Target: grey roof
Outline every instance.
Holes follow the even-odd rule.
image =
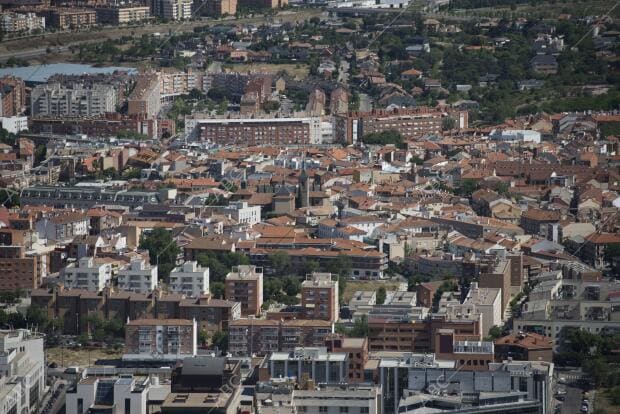
[[[226,363],[226,358],[220,357],[201,356],[201,357],[186,358],[183,360],[182,375],[219,375],[223,374]]]

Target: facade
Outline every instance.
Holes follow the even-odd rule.
[[[119,412],[135,414],[148,414],[151,403],[157,403],[159,398],[165,397],[170,391],[170,386],[162,384],[154,377],[150,378],[116,377],[93,377],[81,378],[76,385],[66,391],[66,411],[77,414],[86,414],[95,410],[111,412],[116,408]]]
[[[160,200],[159,192],[145,191],[133,191],[110,189],[99,187],[73,187],[41,186],[37,185],[24,188],[21,199],[24,204],[31,205],[44,205],[59,208],[90,208],[95,206],[109,204],[136,207],[146,204],[157,204]],[[45,230],[45,233],[39,232],[40,238],[44,233],[54,240],[64,240],[65,236],[71,240],[77,235],[88,234],[88,218],[84,213],[83,216],[87,223],[71,229],[66,228],[63,234],[63,227],[55,227],[50,230]],[[62,239],[56,237],[63,237]]]
[[[280,145],[319,144],[332,141],[329,131],[324,132],[321,117],[285,118],[223,118],[211,119],[196,116],[186,117],[185,128],[186,132],[197,139],[223,145],[239,144],[244,145]]]
[[[206,0],[206,14],[210,16],[216,17],[228,15],[232,16],[236,14],[237,10],[237,0]]]
[[[167,20],[182,20],[192,18],[192,0],[151,0],[151,14],[160,18]]]
[[[35,223],[35,229],[40,240],[52,240],[60,242],[73,240],[76,236],[89,235],[89,219],[84,213],[76,212],[65,212],[55,215],[43,217]]]
[[[45,30],[45,17],[41,17],[33,13],[4,13],[0,15],[0,31],[6,33],[29,32],[37,30]]]
[[[317,384],[330,383],[344,383],[348,381],[348,354],[343,352],[328,352],[326,348],[322,347],[311,347],[307,348],[297,348],[288,352],[274,352],[265,358],[259,369],[259,378],[263,381],[281,378],[294,378],[300,381],[303,377],[313,381]]]
[[[301,305],[305,308],[308,319],[317,319],[335,322],[339,319],[339,304],[338,281],[333,279],[332,274],[328,273],[314,273],[306,276],[306,280],[302,282],[301,289]]]
[[[40,413],[40,405],[45,394],[45,386],[46,376],[45,371],[44,336],[25,329],[0,331],[0,412],[4,414],[21,413]]]
[[[96,8],[97,17],[99,24],[114,25],[120,25],[144,21],[150,19],[150,8],[145,6],[128,6],[126,7],[102,7]]]
[[[534,333],[524,333],[522,332],[502,337],[495,340],[495,357],[497,362],[510,359],[525,361],[540,361],[553,362],[553,355],[554,341],[546,336]]]
[[[22,114],[26,108],[26,97],[24,81],[20,78],[9,76],[0,77],[0,117],[13,117]]]
[[[172,270],[169,277],[170,281],[169,287],[172,292],[184,294],[188,297],[199,297],[209,293],[209,269],[198,266],[197,261],[187,261],[182,266],[176,267]]]
[[[85,257],[80,259],[75,263],[67,265],[62,271],[61,279],[65,287],[69,289],[83,289],[92,292],[99,292],[110,283],[112,270],[110,263],[98,263],[93,257]]]
[[[494,326],[501,326],[503,321],[503,315],[501,305],[502,296],[501,295],[501,289],[493,288],[480,288],[476,282],[472,282],[468,293],[463,303],[464,306],[468,307],[472,307],[474,312],[478,312],[482,314],[482,331],[486,334]]]
[[[152,266],[143,259],[135,259],[126,267],[118,271],[117,276],[118,286],[120,290],[138,293],[148,293],[154,290],[158,284],[158,270],[157,266]]]
[[[393,130],[399,132],[405,139],[417,137],[427,134],[440,134],[442,130],[442,120],[449,114],[430,108],[421,107],[414,109],[397,109],[392,111],[384,110],[375,110],[371,112],[354,112],[347,115],[346,122],[346,126],[342,132],[343,136],[336,137],[346,142],[353,143],[360,142],[365,135]],[[457,118],[457,128],[467,128],[468,123],[467,118],[467,111],[463,112],[457,112],[451,115]]]
[[[178,360],[186,357],[195,356],[197,352],[197,324],[195,320],[175,319],[140,319],[131,321],[126,324],[125,348],[122,360]]]
[[[261,220],[261,206],[250,206],[247,202],[243,201],[239,201],[237,202],[230,202],[228,206],[224,210],[225,213],[230,214],[230,216],[240,224],[251,226],[258,224]]]
[[[326,339],[325,344],[329,352],[343,352],[348,354],[348,376],[347,383],[351,384],[365,382],[364,370],[369,359],[368,346],[368,338],[346,338],[340,334],[331,334]]]
[[[485,263],[483,268],[481,270],[477,287],[484,288],[492,288],[501,290],[501,316],[508,306],[510,300],[511,274],[511,261],[504,259],[494,259],[489,262]],[[493,317],[496,321],[496,316]]]
[[[95,84],[88,86],[79,83],[67,84],[57,83],[44,84],[34,87],[31,93],[31,115],[37,116],[91,117],[101,115],[107,112],[114,112],[116,109],[117,99],[117,92],[114,86],[106,84]]]
[[[380,414],[380,408],[382,396],[381,387],[364,385],[365,386],[347,386],[346,388],[338,386],[328,386],[315,390],[297,390],[293,391],[293,404],[298,412],[310,414],[341,414],[345,412],[349,414]]]
[[[49,22],[49,25],[57,29],[63,30],[92,27],[97,24],[97,16],[95,11],[91,9],[67,8],[55,7],[50,9],[46,13],[46,22]]]
[[[133,91],[128,98],[128,114],[144,116],[146,118],[155,118],[159,112],[161,107],[160,98],[160,82],[158,76],[155,74],[145,74],[139,76],[137,83]]]
[[[41,284],[43,278],[43,274],[40,270],[40,263],[41,259],[35,255],[30,256],[26,255],[26,251],[24,246],[0,246],[0,292],[8,291],[13,292],[19,289],[31,290],[38,288]]]
[[[262,268],[248,265],[240,265],[242,266],[233,267],[231,271],[227,274],[225,282],[226,286],[225,291],[225,296],[227,300],[241,303],[241,312],[242,316],[255,315],[255,316],[260,314],[263,302],[263,275]]]
[[[333,332],[333,324],[327,321],[319,320],[271,320],[245,318],[229,322],[229,352],[236,356],[260,355],[264,356],[271,352],[284,351],[291,351],[298,347],[319,347],[324,345],[326,336]]]
[[[24,116],[12,116],[10,117],[0,117],[0,123],[2,128],[6,130],[10,133],[17,134],[22,131],[28,130],[28,118]]]

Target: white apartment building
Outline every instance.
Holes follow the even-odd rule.
[[[244,224],[250,226],[257,224],[261,221],[261,206],[249,206],[247,201],[239,201],[230,203],[225,209],[225,213],[229,215],[240,224]]]
[[[12,117],[0,117],[1,124],[2,128],[6,130],[10,133],[17,134],[20,132],[28,129],[28,118],[25,116],[14,116]]]
[[[1,15],[0,16],[0,31],[7,33],[27,32],[31,32],[35,30],[45,30],[45,17],[40,17],[33,13],[6,13]]]
[[[59,242],[67,242],[71,241],[77,236],[88,235],[90,222],[86,214],[79,212],[70,212],[49,216],[43,217],[34,224],[39,240],[53,240]]]
[[[184,294],[189,297],[197,297],[209,293],[209,268],[199,267],[196,261],[187,261],[181,266],[174,268],[170,274],[170,290],[175,293]]]
[[[146,260],[138,258],[139,259],[133,259],[129,265],[126,268],[119,270],[117,278],[118,282],[118,286],[120,290],[129,291],[136,293],[148,293],[154,290],[158,284],[158,266],[151,266]]]
[[[25,329],[7,330],[0,331],[0,414],[25,413],[38,413],[40,403],[45,392],[45,372],[44,339],[43,335],[33,333]]]
[[[160,18],[170,20],[182,20],[192,18],[192,0],[151,0],[151,14]]]
[[[496,326],[501,326],[503,323],[503,319],[501,301],[501,289],[497,288],[479,288],[477,282],[472,282],[467,296],[462,305],[472,305],[475,310],[482,314],[482,327],[481,331],[486,335],[491,327]]]
[[[31,94],[31,114],[45,116],[96,116],[108,112],[114,112],[117,104],[117,91],[113,85],[97,83],[89,86],[80,83],[66,84],[57,82],[47,84],[39,85],[33,88]]]
[[[83,289],[94,292],[99,292],[109,283],[111,276],[111,264],[107,263],[98,263],[92,256],[79,259],[77,263],[71,263],[62,270],[61,279],[66,288],[75,289]]]

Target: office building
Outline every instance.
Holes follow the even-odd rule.
[[[78,28],[82,29],[92,27],[97,24],[97,16],[95,11],[91,9],[53,7],[45,12],[46,22],[48,22],[50,26],[60,30],[74,30]]]
[[[317,319],[335,322],[339,319],[339,304],[338,281],[329,273],[314,273],[306,276],[306,280],[301,283],[301,305],[305,310],[307,319]]]
[[[179,293],[194,298],[209,294],[209,268],[204,268],[198,265],[196,261],[187,261],[180,266],[176,267],[170,272],[169,283],[169,287],[171,292]]]
[[[119,289],[125,291],[129,291],[137,293],[148,293],[154,290],[158,284],[158,270],[157,266],[152,266],[143,259],[139,258],[131,261],[129,265],[124,268],[119,270],[117,274],[117,280]]]
[[[265,358],[259,368],[259,380],[266,381],[271,379],[286,378],[293,378],[300,382],[304,379],[307,380],[312,380],[316,383],[344,383],[348,381],[348,354],[344,352],[328,352],[326,348],[322,347],[309,347],[307,348],[297,348],[288,352],[274,352]]]
[[[112,112],[116,111],[117,98],[117,91],[113,85],[105,84],[97,84],[87,85],[78,83],[64,84],[57,82],[39,85],[35,86],[31,93],[31,115],[36,116],[91,117],[101,115],[108,112]]]
[[[137,319],[127,323],[125,327],[125,348],[122,360],[179,360],[185,357],[195,356],[197,352],[197,324],[195,320],[175,319]]]
[[[242,316],[256,315],[260,314],[263,302],[263,275],[262,268],[249,265],[241,265],[233,268],[227,275],[225,282],[225,296],[227,300],[240,303]]]
[[[92,412],[118,412],[128,414],[146,414],[151,412],[152,406],[160,404],[170,392],[170,384],[160,384],[158,377],[153,376],[140,378],[129,375],[122,375],[118,377],[106,377],[91,376],[80,379],[75,386],[70,387],[66,393],[66,413],[85,414]]]
[[[228,206],[224,208],[224,213],[229,215],[241,225],[253,226],[254,224],[258,224],[261,220],[261,206],[251,206],[245,201],[239,201],[235,202],[231,202]]]
[[[380,410],[382,395],[381,387],[368,385],[346,386],[324,385],[317,389],[308,390],[306,389],[294,390],[292,394],[292,404],[296,408],[296,412],[310,414],[342,414],[346,412],[348,414],[380,414]]]
[[[84,257],[73,263],[68,264],[61,272],[61,279],[65,287],[69,289],[83,289],[92,292],[100,292],[104,287],[108,286],[111,278],[111,267],[110,263],[104,262],[100,262],[96,259],[92,257]]]

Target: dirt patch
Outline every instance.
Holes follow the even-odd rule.
[[[79,349],[79,350],[67,348],[55,347],[46,349],[47,355],[47,364],[54,362],[60,367],[77,366],[83,367],[94,366],[96,361],[99,359],[114,359],[122,357],[122,352],[118,352],[108,348],[104,349],[99,348],[90,350],[84,349]]]

